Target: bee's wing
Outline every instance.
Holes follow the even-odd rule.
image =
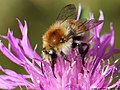
[[[75,18],[76,16],[76,8],[74,4],[68,4],[70,5],[66,5],[60,12],[56,20],[63,20],[63,21],[69,18]]]
[[[88,31],[96,27],[105,21],[103,20],[98,20],[93,19],[89,20],[83,20],[85,21],[81,20],[79,21],[80,25],[79,26],[79,31],[78,32],[80,33]],[[83,29],[81,28],[86,27]]]
[[[84,19],[78,22],[80,23],[79,28],[76,33],[78,36],[82,36],[80,35],[84,34],[83,39],[88,39],[90,35],[89,31],[92,29],[93,29],[102,23],[103,23],[104,20],[97,20],[93,19],[89,20]]]
[[[89,30],[90,30],[96,27],[105,21],[103,20],[98,20],[92,19],[88,21],[87,22],[85,25],[88,29]]]

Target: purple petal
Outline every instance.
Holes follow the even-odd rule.
[[[22,35],[23,36],[21,42],[20,40],[20,45],[21,45],[23,49],[25,54],[30,58],[32,59],[36,58],[40,60],[41,60],[41,57],[36,53],[37,52],[33,50],[29,40],[27,36],[28,29],[27,28],[27,24],[25,20],[24,23],[25,21],[25,25],[23,26],[19,19],[17,19],[19,24],[19,25]]]
[[[82,11],[81,7],[81,4],[79,4],[78,11],[77,19],[75,20],[79,20],[80,19],[81,9]]]
[[[101,24],[97,26],[96,31],[97,33],[96,34],[98,38],[99,36],[103,26],[104,22],[102,23]],[[104,16],[102,10],[100,10],[100,15],[99,20],[104,20]]]
[[[0,40],[0,49],[4,55],[14,62],[19,65],[22,65],[23,63],[23,61],[22,63],[20,59],[19,59],[11,53],[11,51],[6,48]]]

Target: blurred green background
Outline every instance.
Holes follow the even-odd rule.
[[[28,25],[29,32],[28,35],[32,45],[34,47],[37,42],[38,44],[37,52],[40,54],[41,52],[42,42],[41,38],[43,34],[46,30],[55,20],[60,10],[66,5],[70,3],[74,3],[77,7],[78,6],[80,2],[81,4],[84,9],[85,17],[89,16],[88,11],[92,11],[97,19],[99,16],[99,10],[101,9],[103,12],[105,17],[105,21],[104,26],[102,32],[103,33],[109,32],[109,25],[112,21],[115,29],[115,46],[116,48],[120,48],[120,39],[119,41],[120,35],[120,1],[118,0],[0,0],[0,35],[6,35],[7,33],[8,28],[10,28],[14,31],[14,35],[17,37],[21,38],[21,35],[16,18],[19,18],[22,22],[25,20],[27,21]],[[19,67],[15,64],[13,63],[0,52],[0,65],[1,65],[5,68],[9,68],[19,73],[24,72],[23,68]],[[2,43],[3,41],[7,46],[7,42],[6,41],[2,39]],[[115,58],[120,58],[120,54],[115,56],[117,57]]]

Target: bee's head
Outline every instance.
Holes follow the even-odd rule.
[[[42,51],[43,52],[48,55],[51,55],[49,56],[53,59],[56,59],[57,57],[56,51],[53,49],[46,50],[46,48],[43,48]]]

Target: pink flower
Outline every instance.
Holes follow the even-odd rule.
[[[0,49],[2,53],[12,61],[25,69],[28,74],[19,74],[9,69],[5,69],[1,66],[0,65],[0,70],[4,72],[5,73],[4,75],[0,75],[0,88],[3,89],[14,89],[19,86],[22,90],[21,86],[25,86],[27,88],[26,89],[47,90],[81,90],[100,89],[105,89],[105,88],[109,89],[114,88],[118,88],[120,85],[120,81],[119,76],[117,76],[120,72],[119,67],[120,69],[120,65],[118,62],[119,59],[115,60],[112,58],[113,62],[110,62],[109,57],[114,57],[113,55],[117,53],[120,53],[120,49],[118,49],[114,48],[114,29],[112,23],[110,25],[110,33],[100,36],[100,33],[102,29],[103,23],[96,27],[94,29],[93,35],[89,42],[90,46],[91,45],[85,59],[85,63],[86,67],[82,67],[81,57],[79,53],[72,51],[69,52],[68,56],[68,60],[72,61],[72,65],[70,67],[70,63],[65,61],[63,57],[61,57],[57,59],[57,63],[55,65],[55,71],[56,78],[54,77],[50,64],[49,64],[45,61],[42,62],[43,66],[44,74],[42,73],[41,64],[42,57],[36,53],[37,44],[34,49],[31,46],[29,39],[27,35],[28,30],[26,20],[24,26],[17,18],[22,35],[22,39],[17,38],[13,36],[13,32],[9,30],[7,36],[1,36],[2,38],[7,39],[10,45],[11,49],[6,47],[0,40]],[[104,20],[104,17],[102,11],[100,11],[100,16],[99,20]],[[111,83],[115,78],[117,81],[111,85]],[[79,11],[77,19],[78,20],[80,13],[80,11]],[[90,19],[94,17],[91,15]],[[109,49],[108,52],[105,51],[109,48]]]

